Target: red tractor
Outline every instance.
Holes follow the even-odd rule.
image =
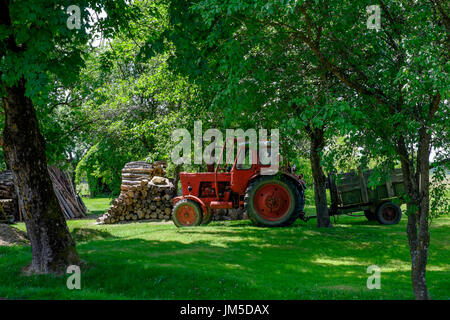
[[[281,170],[271,175],[261,175],[261,169],[265,167],[269,169],[271,165],[263,165],[258,157],[258,151],[251,149],[247,143],[238,144],[238,150],[233,164],[217,165],[207,172],[195,173],[180,173],[180,178],[182,189],[182,195],[173,199],[174,205],[172,215],[173,221],[177,227],[189,227],[209,223],[212,219],[213,209],[233,209],[244,208],[248,216],[255,225],[273,227],[290,226],[300,215],[304,215],[303,210],[305,202],[304,194],[305,184],[295,174]],[[236,160],[241,156],[249,157],[257,160],[242,164]],[[270,152],[270,144],[266,143],[268,152]],[[222,150],[222,155],[225,153],[225,144]]]

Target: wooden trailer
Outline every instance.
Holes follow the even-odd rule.
[[[349,214],[355,212],[364,212],[364,214],[369,221],[376,220],[380,223],[389,225],[398,223],[400,221],[402,214],[399,206],[404,192],[404,187],[401,169],[396,169],[391,172],[389,181],[372,188],[368,187],[369,178],[372,172],[371,170],[365,171],[360,170],[356,172],[352,172],[339,174],[329,174],[327,183],[330,193],[331,200],[330,215]]]

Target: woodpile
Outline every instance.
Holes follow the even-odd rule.
[[[15,215],[18,211],[17,206],[17,200],[9,199],[0,199],[0,223],[12,223],[16,220]]]
[[[167,220],[171,219],[172,205],[172,199],[175,193],[175,188],[169,179],[163,177],[166,173],[164,162],[159,161],[152,164],[141,162],[131,162],[126,164],[122,171],[122,178],[121,193],[118,198],[114,200],[109,210],[102,216],[96,220],[100,223],[111,224],[123,221],[133,221],[146,219]]]
[[[163,161],[157,161],[152,164],[147,163],[143,161],[128,162],[122,170],[122,178],[121,191],[126,192],[131,189],[136,185],[140,184],[142,181],[146,180],[150,181],[154,176],[158,176],[163,177],[166,175],[166,163]]]
[[[7,223],[13,222],[15,220],[21,220],[21,217],[19,213],[17,195],[13,181],[12,172],[8,170],[0,173],[0,222]]]
[[[69,175],[60,169],[52,166],[48,168],[49,173],[52,181],[54,190],[57,197],[62,210],[66,219],[71,219],[85,217],[87,212],[87,209],[81,198],[77,194],[73,183]]]
[[[54,190],[64,215],[66,219],[69,219],[85,217],[87,210],[83,202],[76,192],[71,179],[65,172],[55,167],[49,167],[48,170],[53,184]],[[22,221],[23,217],[23,212],[19,209],[19,205],[16,188],[13,181],[12,172],[8,170],[0,173],[0,222]]]

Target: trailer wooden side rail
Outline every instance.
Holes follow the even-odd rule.
[[[373,188],[368,187],[370,176],[373,170],[352,172],[339,174],[329,174],[327,184],[330,191],[331,204],[330,211],[330,215],[349,214],[349,213],[362,211],[368,220],[376,220],[383,224],[395,224],[399,222],[401,218],[401,210],[399,206],[404,191],[404,187],[401,169],[396,169],[391,172],[390,177],[385,183],[380,184]]]

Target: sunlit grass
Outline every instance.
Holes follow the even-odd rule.
[[[110,202],[112,201],[112,198],[105,197],[93,198],[83,197],[82,199],[89,211],[88,214],[102,214],[108,210],[110,206]]]
[[[76,220],[67,222],[77,244],[78,253],[87,264],[82,271],[82,290],[69,291],[66,287],[66,277],[40,276],[25,277],[19,272],[31,259],[31,248],[17,246],[0,248],[0,297],[13,298],[72,299],[412,299],[409,250],[406,235],[406,216],[397,226],[383,226],[360,217],[340,216],[332,229],[316,229],[314,219],[307,223],[299,221],[289,228],[260,228],[252,226],[249,221],[225,221],[195,228],[178,229],[171,223],[132,223],[117,225],[95,225],[95,220]],[[427,279],[432,299],[450,299],[450,215],[433,221]],[[381,290],[370,290],[366,288],[367,267],[374,264],[381,267]],[[23,224],[18,224],[19,229],[24,229]]]

